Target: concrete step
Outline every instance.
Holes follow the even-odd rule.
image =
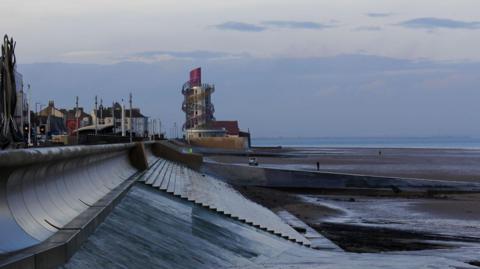
[[[166,169],[167,162],[165,160],[160,166],[156,174],[156,176],[153,182],[152,186],[157,188],[158,187],[159,187],[163,179],[163,177],[161,175],[164,170],[165,169]]]
[[[168,160],[168,165],[164,173],[162,173],[163,177],[163,179],[161,184],[159,187],[160,190],[166,191],[168,187],[169,182],[171,175],[173,167],[173,163],[169,161]]]
[[[173,165],[172,171],[169,182],[167,188],[167,193],[172,193],[173,195],[175,186],[176,179],[178,176],[178,169],[179,165],[175,163]]]
[[[199,173],[183,165],[164,160],[165,165],[161,168],[156,167],[158,173],[152,173],[152,177],[156,177],[154,186],[162,190],[222,214],[281,237],[306,246],[310,246],[310,242],[304,237],[287,224],[278,216],[268,209],[247,199],[228,184],[213,177]]]
[[[145,183],[149,185],[153,184],[153,181],[156,179],[158,172],[162,165],[162,164],[166,161],[162,160],[153,165],[150,169],[149,169],[146,171],[151,173],[146,174],[144,178]]]

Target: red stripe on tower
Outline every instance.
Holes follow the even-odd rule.
[[[193,86],[200,86],[201,84],[201,67],[194,69],[190,71],[190,85]]]

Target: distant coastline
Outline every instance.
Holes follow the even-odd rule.
[[[252,138],[252,146],[271,146],[294,147],[362,147],[367,148],[371,147],[390,148],[437,148],[476,149],[480,149],[480,137],[456,136],[433,136],[431,137],[264,137]]]

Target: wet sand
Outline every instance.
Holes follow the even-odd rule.
[[[245,196],[256,202],[261,204],[275,212],[286,210],[288,211],[300,219],[304,220],[313,221],[326,219],[337,216],[341,216],[342,212],[327,206],[309,203],[298,197],[296,193],[292,193],[273,189],[257,187],[237,187],[237,189]]]
[[[435,218],[444,218],[456,220],[463,220],[478,221],[480,230],[480,194],[465,194],[463,195],[450,195],[443,199],[434,199],[422,200],[414,203],[410,206],[412,211],[421,212],[428,214]]]
[[[392,251],[415,251],[427,249],[447,249],[463,244],[480,244],[480,221],[479,216],[480,194],[453,195],[449,196],[443,195],[435,198],[419,197],[415,198],[362,196],[358,195],[329,195],[305,194],[297,192],[255,187],[239,187],[238,190],[251,199],[277,212],[285,210],[304,222],[345,250],[351,252],[366,253]]]
[[[480,181],[480,150],[450,149],[394,149],[386,148],[380,149],[372,148],[283,148],[281,149],[256,149],[252,155],[259,154],[258,161],[260,166],[313,171],[317,169],[316,162],[320,163],[320,171],[394,177],[416,178],[461,181]],[[248,156],[214,155],[207,157],[215,161],[229,163],[248,164]],[[278,154],[278,157],[272,156],[262,157],[266,154]]]
[[[329,192],[292,189],[275,189],[252,187],[238,188],[244,195],[276,212],[285,210],[310,226],[345,250],[355,252],[414,251],[426,249],[446,249],[465,244],[480,244],[480,194],[471,193],[467,194],[435,193],[416,194],[411,196],[404,196],[394,192],[385,194],[373,193],[359,193],[348,191]],[[320,162],[320,171],[360,174],[378,176],[480,182],[480,150],[446,149],[426,149],[322,148],[284,148],[282,149],[256,149],[251,156],[256,156],[260,166],[287,169],[295,169],[312,171],[317,169],[316,162]],[[207,157],[214,161],[247,165],[249,157],[236,155],[211,155]]]

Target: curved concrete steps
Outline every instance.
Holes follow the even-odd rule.
[[[175,163],[164,159],[160,159],[148,170],[143,175],[139,180],[146,184],[181,198],[245,223],[252,226],[305,246],[310,246],[311,244],[308,240],[296,231],[273,212],[262,206],[247,199],[228,184],[210,176],[199,173],[181,164]]]

